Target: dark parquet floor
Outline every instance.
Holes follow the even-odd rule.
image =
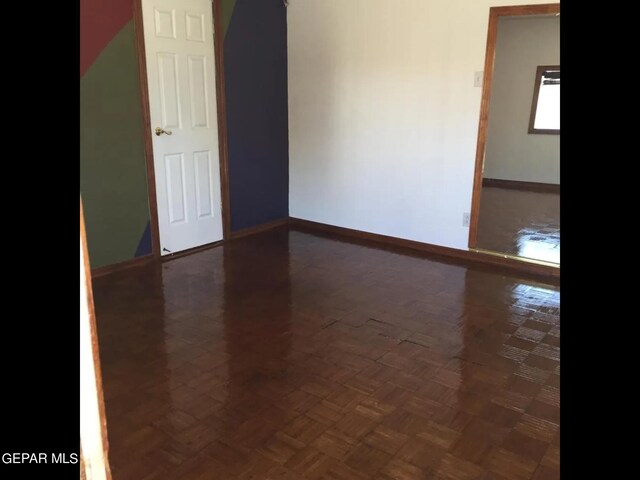
[[[560,264],[560,195],[556,193],[546,193],[489,187],[483,187],[481,196],[477,246],[482,249],[511,255]]]
[[[94,280],[94,290],[110,448],[110,461],[114,480],[188,479],[387,480],[441,479],[456,480],[559,479],[559,334],[559,288],[485,269],[478,269],[327,238],[283,228],[156,265],[135,268]]]

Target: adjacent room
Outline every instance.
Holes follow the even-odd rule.
[[[560,462],[559,47],[560,4],[530,1],[504,4],[485,0],[80,0],[81,383],[81,469],[87,480],[258,480],[560,479]]]
[[[498,24],[485,150],[477,244],[478,248],[531,260],[560,264],[560,18],[554,14],[542,15],[501,17]]]

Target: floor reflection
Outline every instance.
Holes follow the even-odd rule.
[[[560,195],[555,193],[545,193],[490,187],[482,188],[477,247],[486,250],[560,264]]]
[[[153,266],[130,270],[94,281],[113,479],[293,479],[504,478],[559,478],[559,289],[521,280],[485,268],[477,270],[393,251],[282,229]]]
[[[470,458],[488,455],[489,461],[505,472],[511,470],[501,462],[524,457],[538,459],[544,464],[544,457],[557,448],[547,442],[559,441],[559,290],[532,282],[516,282],[512,279],[498,276],[487,278],[479,271],[467,270],[465,274],[465,284],[463,349],[460,354],[462,361],[462,386],[459,391],[458,405],[461,410],[473,415],[473,419],[465,429],[465,436],[456,449],[457,453]],[[541,478],[557,478],[557,473],[542,464],[538,473]],[[537,419],[535,411],[544,410],[549,416]],[[533,471],[533,463],[528,466]]]

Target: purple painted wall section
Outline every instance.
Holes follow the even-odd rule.
[[[281,0],[237,0],[224,41],[226,98],[228,127],[231,227],[232,231],[258,225],[288,216],[288,113],[286,9]]]

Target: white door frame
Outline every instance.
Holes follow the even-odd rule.
[[[133,17],[138,65],[141,102],[142,108],[144,144],[150,216],[150,225],[152,241],[152,256],[157,259],[161,258],[154,162],[148,88],[142,9],[142,0],[134,0]],[[223,242],[230,238],[230,211],[228,161],[227,125],[224,71],[224,34],[222,20],[221,0],[212,0],[213,19],[216,96],[221,196],[222,208]],[[197,248],[195,249],[207,248],[212,244]],[[179,253],[190,252],[188,250]]]

